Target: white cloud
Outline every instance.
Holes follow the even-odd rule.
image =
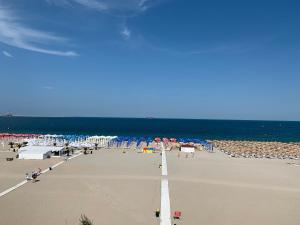
[[[140,0],[139,5],[139,6],[142,11],[144,11],[148,9],[147,3],[150,1],[148,0]]]
[[[33,29],[21,24],[15,14],[7,8],[2,7],[0,6],[0,42],[15,47],[31,51],[48,54],[62,56],[77,56],[78,54],[72,51],[62,51],[45,48],[39,45],[49,45],[55,43],[65,43],[67,40],[64,38],[46,32]]]
[[[104,3],[99,2],[95,0],[72,0],[75,2],[84,6],[88,7],[92,9],[102,10],[106,10],[107,8],[106,4]]]
[[[154,2],[155,0],[45,0],[49,3],[54,4],[58,6],[71,6],[75,3],[88,8],[91,9],[102,11],[109,11],[128,12],[135,13],[142,12],[148,9],[150,5],[149,4],[150,2]],[[156,3],[158,1],[166,1],[164,0],[156,0]]]
[[[53,4],[59,6],[71,6],[73,2],[74,3],[84,6],[91,9],[100,10],[98,11],[106,10],[107,8],[106,4],[102,2],[95,0],[46,0],[48,3]]]
[[[13,58],[13,55],[10,53],[6,51],[2,51],[3,55],[10,58]]]
[[[127,26],[124,26],[121,31],[121,34],[124,39],[127,40],[131,37],[131,32],[128,28]]]

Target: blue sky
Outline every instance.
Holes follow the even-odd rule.
[[[157,0],[0,0],[0,112],[10,112],[19,115],[61,116],[159,117],[174,118],[257,119],[280,120],[300,120],[300,4],[296,1],[246,1]]]

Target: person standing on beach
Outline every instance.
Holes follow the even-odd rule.
[[[31,175],[32,179],[32,182],[35,183],[36,182],[37,174],[34,170],[32,173],[32,177]]]

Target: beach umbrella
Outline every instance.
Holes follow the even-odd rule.
[[[169,141],[169,139],[167,138],[163,138],[163,141],[166,145]]]
[[[171,138],[170,140],[171,142],[176,143],[177,141],[177,139],[175,138]]]
[[[161,138],[157,137],[153,140],[155,140],[155,142],[158,142],[156,143],[161,142]]]

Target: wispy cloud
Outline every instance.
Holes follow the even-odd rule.
[[[147,10],[149,6],[146,4],[150,1],[148,0],[140,0],[139,2],[139,6],[142,11],[143,11]]]
[[[59,6],[71,6],[75,4],[83,6],[87,8],[96,10],[101,11],[113,11],[122,12],[137,13],[145,11],[153,5],[157,4],[157,2],[166,1],[168,0],[46,0],[48,3],[53,4]]]
[[[200,46],[192,48],[193,47],[183,49],[171,47],[167,47],[165,43],[154,43],[145,38],[144,36],[136,32],[134,36],[133,36],[125,42],[126,41],[120,41],[111,42],[112,45],[122,48],[126,48],[135,50],[138,49],[145,49],[157,52],[159,52],[178,57],[187,57],[199,55],[218,54],[242,54],[251,51],[255,50],[261,43],[249,42],[242,42],[240,41],[232,42],[216,43],[209,46],[202,47]]]
[[[106,3],[105,5],[105,3],[94,0],[72,0],[75,2],[82,5],[93,9],[102,10],[106,10],[108,7]]]
[[[188,50],[180,50],[168,49],[164,48],[156,47],[155,48],[161,51],[167,52],[175,55],[182,56],[191,56],[195,55],[212,54],[238,54],[250,51],[253,48],[251,47],[240,43],[236,44],[227,43],[223,44],[217,44],[214,46],[204,48],[200,49]]]
[[[31,51],[47,54],[61,56],[77,56],[78,54],[73,51],[64,51],[49,49],[40,46],[43,45],[49,45],[55,43],[66,43],[66,39],[59,36],[42,31],[36,30],[28,27],[19,22],[19,20],[13,12],[9,9],[5,8],[0,5],[0,42],[15,47]]]
[[[121,30],[118,31],[123,39],[127,41],[131,38],[132,34],[131,30],[129,29],[127,25],[122,25],[129,19],[140,15],[144,12],[150,8],[155,6],[173,0],[44,0],[53,5],[67,7],[71,8],[75,6],[82,6],[89,9],[98,11],[101,13],[106,13],[107,15],[119,18],[119,22],[121,25]]]
[[[46,0],[48,3],[53,4],[59,6],[72,6],[72,3],[75,3],[86,7],[92,9],[103,11],[108,9],[107,5],[103,2],[95,0]]]
[[[2,51],[3,55],[10,58],[13,58],[13,55],[10,53],[6,51]]]
[[[126,40],[130,39],[131,35],[131,32],[127,26],[124,26],[121,31],[121,33],[122,37]]]

